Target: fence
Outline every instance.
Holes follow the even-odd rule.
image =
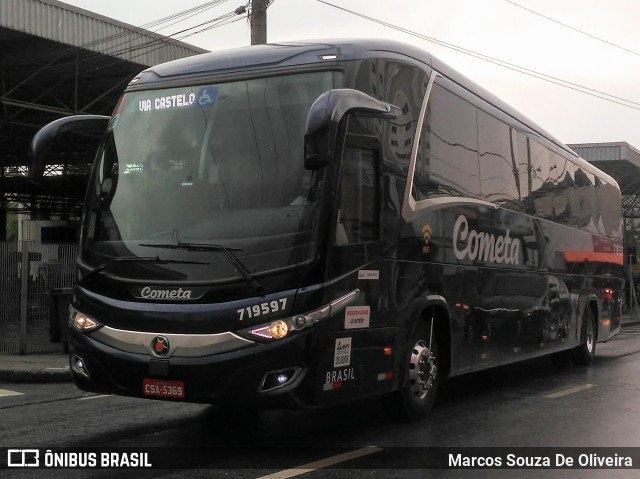
[[[9,354],[26,354],[58,352],[64,350],[61,342],[51,342],[60,337],[52,332],[57,332],[57,323],[52,323],[56,317],[56,291],[71,287],[74,279],[77,248],[75,243],[44,244],[38,241],[0,242],[0,353]]]

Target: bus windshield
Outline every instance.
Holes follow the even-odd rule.
[[[319,203],[318,192],[321,174],[304,169],[303,145],[306,117],[311,105],[320,94],[337,86],[339,76],[337,72],[326,71],[277,76],[224,83],[132,92],[125,94],[117,108],[98,156],[90,185],[82,253],[83,262],[94,267],[115,257],[159,256],[168,260],[167,264],[155,264],[153,277],[158,277],[158,268],[165,270],[162,278],[188,281],[219,280],[238,276],[237,270],[217,248],[171,248],[167,246],[183,244],[220,245],[231,250],[251,273],[275,270],[306,261],[313,257]],[[145,280],[148,263],[128,261],[113,266],[117,274]],[[186,256],[191,265],[170,261]],[[195,261],[205,261],[214,267],[194,266]]]

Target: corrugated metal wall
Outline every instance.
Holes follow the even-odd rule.
[[[571,148],[581,157],[587,161],[591,162],[600,161],[616,161],[621,159],[621,145],[615,144],[617,145],[588,146],[583,147],[577,146]]]
[[[0,26],[69,45],[80,47],[144,65],[152,65],[205,52],[205,50],[180,42],[80,9],[62,4],[54,0],[0,0]]]
[[[578,155],[589,162],[615,161],[626,160],[640,168],[640,152],[630,145],[626,143],[622,143],[586,144],[569,145]]]
[[[57,317],[55,309],[59,290],[73,286],[77,248],[76,243],[44,244],[34,241],[0,242],[0,353],[17,354],[45,353],[62,351],[62,343],[52,341],[52,320]],[[57,332],[57,323],[53,332]]]

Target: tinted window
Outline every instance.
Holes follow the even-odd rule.
[[[304,137],[306,117],[310,107],[319,95],[336,86],[339,75],[327,71],[261,78],[207,85],[197,85],[126,93],[113,118],[100,154],[91,186],[83,256],[89,264],[103,263],[108,256],[151,256],[160,254],[167,259],[184,258],[185,251],[156,249],[155,245],[174,241],[220,244],[233,248],[251,271],[265,271],[294,264],[313,256],[315,222],[319,204],[316,187],[322,173],[304,169]],[[233,265],[216,251],[189,251],[189,256],[199,261],[223,263],[209,268],[176,264],[157,266],[168,274],[191,280],[235,277],[237,273]],[[143,271],[139,264],[127,266],[130,270]],[[125,265],[114,265],[114,273]]]
[[[549,155],[548,149],[544,147],[534,140],[529,139],[529,152],[531,160],[531,194],[533,201],[533,212],[538,216],[545,218],[552,218],[553,214],[553,202],[552,198],[553,190],[553,183],[552,176],[550,172]]]
[[[515,158],[515,150],[512,139],[510,128],[507,124],[480,110],[478,110],[478,134],[480,165],[480,186],[482,195],[485,200],[502,204],[508,202],[512,207],[519,204],[519,197],[516,178],[517,166]]]
[[[557,186],[556,195],[554,201],[554,218],[565,224],[572,225],[576,225],[572,216],[570,204],[570,195],[574,188],[574,179],[575,169],[574,165],[571,161],[564,157],[556,155],[557,175]]]
[[[598,222],[599,228],[599,233],[612,236],[619,236],[622,230],[621,201],[620,194],[615,186],[602,181],[602,185],[596,188],[596,198],[600,221]]]
[[[595,179],[594,175],[580,168],[577,168],[574,175],[574,180],[575,184],[573,189],[569,196],[570,205],[572,217],[577,226],[582,227],[588,226],[597,213],[595,193]]]
[[[555,153],[551,152],[550,159],[553,166],[554,176],[554,182],[555,190],[553,198],[553,217],[562,223],[571,224],[570,215],[568,191],[572,186],[573,180],[570,173],[571,166],[571,162],[564,157]]]
[[[523,203],[527,203],[530,191],[530,178],[529,174],[530,170],[530,161],[528,151],[529,151],[528,144],[528,139],[522,132],[516,132],[516,164],[518,180],[519,195]]]
[[[430,197],[453,196],[480,197],[480,189],[478,163],[478,155],[476,107],[436,83],[432,90],[425,120],[422,128],[414,182],[414,199],[419,200]]]
[[[377,176],[375,158],[376,154],[375,150],[347,146],[344,151],[341,166],[339,205],[336,232],[336,244],[350,244],[377,240],[379,236],[377,205]]]

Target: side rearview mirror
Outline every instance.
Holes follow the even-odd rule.
[[[32,158],[32,176],[41,176],[44,171],[46,161],[46,157],[50,151],[52,145],[58,136],[63,134],[72,132],[103,133],[107,128],[110,117],[101,115],[77,115],[66,117],[55,120],[41,128],[32,139],[30,146],[29,154]]]
[[[308,113],[305,134],[305,168],[312,170],[329,165],[335,153],[339,123],[347,113],[353,113],[360,116],[389,119],[398,118],[402,113],[400,108],[376,99],[360,91],[352,89],[334,89],[321,94],[312,105]]]

